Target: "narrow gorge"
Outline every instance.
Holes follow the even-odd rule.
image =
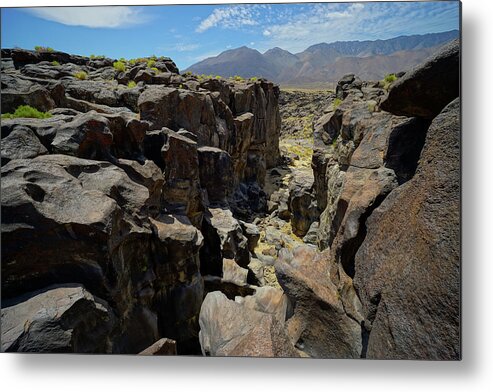
[[[456,39],[414,69],[398,75],[392,83],[360,80],[356,74],[344,75],[334,91],[287,91],[264,79],[207,77],[180,72],[173,61],[165,57],[115,61],[104,57],[90,58],[58,51],[1,50],[2,274],[2,351],[282,357],[406,359],[460,359],[460,44]],[[37,116],[15,116],[16,110],[28,106],[39,111]]]

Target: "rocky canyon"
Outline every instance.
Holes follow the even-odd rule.
[[[461,359],[460,332],[460,44],[456,38],[412,69],[395,75],[388,82],[364,80],[352,73],[342,77],[334,90],[284,90],[264,78],[228,78],[181,72],[170,58],[159,57],[128,60],[81,56],[47,50],[1,49],[1,225],[2,325],[1,350],[9,352],[55,352],[116,354],[454,360]]]

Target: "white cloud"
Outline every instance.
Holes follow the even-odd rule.
[[[198,27],[196,28],[196,32],[202,33],[213,27],[218,27],[236,29],[245,26],[251,26],[259,24],[256,20],[259,15],[259,7],[254,5],[250,6],[233,6],[217,8],[213,10],[213,11],[206,19],[202,20]]]
[[[70,26],[82,26],[92,28],[115,28],[144,23],[149,18],[136,7],[122,6],[106,6],[104,7],[51,7],[24,9],[28,12],[40,18]]]
[[[442,31],[453,28],[455,22],[458,29],[458,3],[452,2],[438,2],[434,3],[422,2],[382,2],[380,3],[319,3],[293,13],[284,15],[282,20],[278,19],[276,23],[264,26],[263,33],[264,39],[258,46],[267,48],[277,46],[293,52],[301,51],[316,43],[340,41],[374,39],[384,39],[399,35],[408,35],[410,30],[415,34],[421,34]]]

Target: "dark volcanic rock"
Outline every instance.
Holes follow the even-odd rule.
[[[368,233],[356,256],[356,273],[354,282],[363,304],[366,318],[372,323],[368,346],[367,357],[393,359],[460,359],[460,133],[460,104],[457,98],[435,118],[430,126],[416,174],[412,179],[392,192],[367,221]]]
[[[198,316],[203,297],[204,285],[202,277],[199,271],[199,251],[203,243],[203,237],[200,231],[195,228],[186,216],[172,215],[162,215],[155,219],[151,219],[151,227],[157,238],[154,242],[155,250],[153,256],[156,261],[155,271],[156,279],[153,283],[156,294],[153,300],[160,321],[159,329],[162,336],[168,336],[180,343],[185,343],[197,338],[198,328]]]
[[[2,309],[3,342],[8,342],[8,351],[94,352],[111,353],[158,353],[199,354],[199,314],[206,289],[201,269],[216,276],[209,277],[207,290],[220,289],[232,296],[253,294],[254,288],[247,283],[255,281],[247,267],[260,234],[253,225],[238,222],[232,211],[241,212],[244,218],[265,210],[266,198],[262,189],[267,165],[277,163],[280,122],[277,87],[266,81],[239,82],[211,79],[203,80],[179,74],[175,64],[168,58],[152,59],[158,71],[151,69],[147,60],[127,61],[125,73],[114,70],[113,60],[69,55],[61,52],[13,50],[2,49],[2,111],[14,112],[19,105],[26,104],[53,115],[47,119],[31,118],[2,119]],[[274,322],[265,319],[258,334],[266,337],[259,344],[270,344],[265,331],[272,331],[271,336],[285,336]],[[163,343],[163,337],[176,341],[176,346]],[[85,71],[86,80],[75,77],[78,71]],[[270,353],[285,352],[274,344]],[[277,304],[276,296],[263,296]],[[138,83],[135,87],[127,87],[130,81]],[[268,310],[270,302],[258,307]]]
[[[25,126],[16,126],[7,136],[2,138],[1,149],[1,155],[2,165],[13,159],[18,159],[33,158],[39,155],[44,155],[49,151],[44,147],[31,129]]]
[[[317,253],[316,248],[307,246],[300,246],[294,250],[294,254],[283,252],[276,265],[276,275],[281,285],[294,307],[293,314],[287,321],[289,334],[292,342],[301,350],[312,357],[323,358],[359,358],[362,350],[361,329],[359,323],[347,315],[336,286],[332,283],[326,253]]]
[[[234,217],[230,210],[223,207],[211,207],[206,209],[204,216],[202,227],[202,231],[205,241],[200,255],[201,263],[201,270],[204,275],[210,275],[221,276],[223,269],[222,263],[224,259],[230,259],[235,260],[238,265],[244,268],[248,266],[250,259],[248,240],[243,234],[240,224]]]
[[[110,147],[113,142],[113,136],[109,127],[109,121],[101,115],[94,112],[89,112],[78,116],[70,122],[59,127],[51,146],[54,153],[66,154],[89,159],[110,159]]]
[[[163,204],[168,212],[183,215],[187,215],[191,221],[195,226],[200,227],[203,212],[200,189],[199,164],[197,148],[197,143],[172,131],[168,131],[165,137],[165,143],[161,150],[162,157],[164,164],[165,187],[163,189]]]
[[[1,99],[1,107],[2,113],[13,113],[19,105],[29,105],[43,112],[48,111],[56,107],[55,101],[49,90],[43,86],[21,77],[8,74],[4,74],[2,71],[2,77],[1,86],[2,90]]]
[[[228,198],[232,193],[234,183],[233,170],[231,158],[227,152],[217,148],[211,147],[199,147],[198,152],[200,177],[200,186],[207,191],[207,198],[209,203],[214,204],[226,204]]]
[[[437,115],[445,106],[455,98],[459,96],[460,82],[460,41],[456,39],[444,47],[436,54],[431,57],[423,64],[406,73],[403,77],[397,80],[391,87],[387,97],[381,102],[380,106],[382,109],[397,115],[413,116],[431,119]]]
[[[104,353],[109,351],[111,334],[115,323],[115,318],[106,302],[94,297],[80,285],[51,286],[42,291],[31,293],[2,304],[2,352],[16,351],[23,352],[52,353],[69,352],[80,353]]]
[[[307,173],[300,172],[300,175],[295,175],[290,184],[289,189],[289,197],[288,202],[289,210],[291,213],[291,221],[293,233],[302,238],[308,231],[311,225],[319,216],[317,205],[312,193],[313,185],[313,178]]]
[[[112,251],[119,251],[117,236],[133,230],[141,231],[140,236],[148,236],[151,230],[137,229],[134,220],[139,216],[155,213],[159,197],[151,192],[152,187],[147,188],[134,174],[135,182],[121,169],[107,162],[92,161],[61,155],[44,155],[31,160],[24,159],[13,160],[2,168],[2,212],[2,293],[4,298],[39,289],[50,284],[77,282],[83,283],[91,292],[103,298],[107,295],[108,283],[105,274],[110,264]],[[154,165],[154,177],[157,182],[161,181]]]

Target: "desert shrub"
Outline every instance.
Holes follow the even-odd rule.
[[[45,119],[53,116],[49,113],[41,112],[34,108],[30,106],[26,105],[21,105],[12,113],[6,113],[1,115],[2,119],[25,118],[34,118]]]
[[[238,81],[239,82],[244,81],[244,78],[238,75],[235,75],[233,78],[234,81]]]
[[[113,63],[113,65],[114,69],[120,72],[125,72],[126,68],[126,66],[124,62],[120,61],[117,61]]]
[[[389,84],[393,82],[398,79],[397,78],[396,75],[392,73],[393,74],[389,74],[384,77],[384,81]]]
[[[258,81],[258,77],[251,77],[250,80],[254,82]]]
[[[223,78],[219,75],[217,75],[216,74],[215,79],[219,80]]]
[[[154,68],[156,63],[157,62],[153,59],[151,59],[147,61],[147,67],[152,68]]]
[[[382,87],[386,90],[388,90],[392,82],[395,82],[393,81],[397,80],[397,76],[394,74],[389,74],[385,76],[382,82],[383,86]]]
[[[372,101],[368,103],[368,109],[370,113],[372,113],[376,111],[376,107],[377,103],[374,101]]]
[[[36,52],[40,52],[38,53],[45,52],[54,52],[54,49],[50,47],[39,46],[35,46],[34,48]]]
[[[192,72],[190,71],[185,72],[183,75],[186,76],[189,76],[187,77],[192,76]]]
[[[137,62],[137,59],[130,59],[128,62],[130,66],[134,66]]]
[[[135,81],[129,81],[127,85],[128,88],[133,88],[137,86],[135,85],[137,85]]]
[[[58,66],[61,64],[57,61],[53,61],[50,63],[54,66]]]
[[[336,98],[333,102],[333,108],[336,109],[342,102],[343,101],[339,98]]]
[[[86,80],[88,75],[87,74],[85,71],[79,71],[77,72],[73,75],[73,76],[78,79],[81,80]]]
[[[79,71],[74,74],[74,78],[75,77],[80,80],[84,80],[87,79],[87,73],[84,71]]]

